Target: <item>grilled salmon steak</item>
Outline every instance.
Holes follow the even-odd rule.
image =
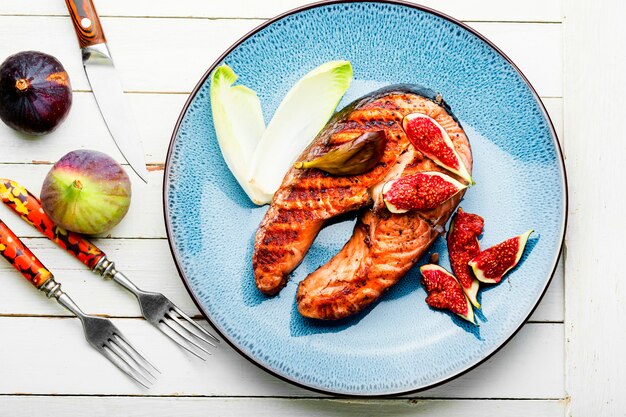
[[[414,265],[442,231],[444,225],[462,198],[461,192],[431,211],[411,211],[400,214],[390,214],[382,200],[382,188],[385,182],[404,175],[427,171],[443,172],[462,182],[460,177],[445,171],[414,148],[410,143],[402,127],[403,118],[410,113],[424,113],[439,123],[448,134],[466,167],[471,173],[472,157],[468,139],[447,104],[431,90],[414,85],[393,85],[373,92],[355,101],[334,115],[312,143],[300,156],[298,161],[311,160],[367,132],[384,131],[386,138],[385,150],[378,164],[366,173],[350,176],[334,176],[317,169],[291,169],[286,175],[257,231],[253,256],[253,266],[257,288],[267,295],[276,294],[286,284],[289,275],[302,260],[319,231],[328,219],[358,209],[362,210],[351,238],[337,255],[301,282],[297,294],[298,310],[306,317],[322,319],[339,319],[361,311],[393,285]]]

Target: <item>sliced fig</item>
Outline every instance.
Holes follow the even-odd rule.
[[[476,325],[472,306],[456,277],[439,265],[428,264],[421,267],[420,271],[423,277],[421,281],[428,294],[426,302],[429,306],[439,309],[446,309],[458,315]]]
[[[403,128],[410,142],[421,152],[427,157],[431,159],[438,165],[458,175],[471,184],[473,183],[470,173],[454,147],[454,144],[445,130],[439,123],[432,118],[424,114],[418,113],[413,113],[406,116],[403,120]]]
[[[496,284],[500,282],[505,274],[517,265],[522,255],[528,239],[533,230],[529,230],[521,235],[508,239],[494,246],[483,251],[471,260],[468,264],[472,269],[477,279],[482,282],[487,283]]]
[[[451,223],[447,237],[447,243],[451,266],[453,271],[470,301],[477,308],[481,308],[477,300],[477,294],[479,287],[479,282],[474,276],[473,271],[467,263],[480,253],[478,237],[482,232],[484,225],[484,221],[482,217],[478,215],[465,212],[459,208]]]
[[[437,172],[423,172],[415,174],[407,175],[394,180],[388,181],[383,187],[383,199],[388,209],[393,213],[404,213],[410,210],[431,210],[437,207],[467,187],[467,186],[447,175]]]

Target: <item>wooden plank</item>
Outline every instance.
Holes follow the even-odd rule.
[[[54,132],[44,137],[29,140],[0,122],[0,139],[3,145],[3,151],[0,155],[0,163],[30,163],[34,161],[52,163],[68,152],[77,149],[95,149],[107,153],[122,163],[123,159],[110,136],[91,93],[78,91],[74,96],[74,103],[67,120]],[[184,94],[127,94],[131,108],[139,129],[148,163],[164,163],[171,136],[177,119],[188,96]],[[543,100],[554,123],[560,138],[562,136],[562,98],[544,98]]]
[[[46,239],[23,239],[26,244],[55,275],[65,291],[72,296],[85,312],[93,314],[128,317],[141,317],[141,312],[133,295],[112,281],[104,280]],[[167,242],[163,240],[136,239],[132,240],[120,239],[103,239],[95,242],[137,286],[143,289],[162,292],[189,315],[200,315],[180,279],[171,256]],[[0,315],[68,315],[67,311],[38,292],[3,259],[0,263],[0,274],[3,278],[3,290],[13,295],[0,303]]]
[[[274,0],[270,2],[264,2],[253,0],[235,0],[227,2],[192,0],[180,0],[173,2],[146,0],[109,0],[105,1],[95,1],[100,16],[166,17],[223,18],[268,18],[291,9],[310,3],[310,0]],[[438,9],[459,19],[478,21],[517,21],[560,22],[562,18],[562,6],[559,0],[530,0],[523,2],[503,2],[496,0],[448,0],[444,2],[433,0],[425,0],[415,1],[411,2]],[[24,1],[16,0],[5,0],[0,5],[0,15],[45,15],[64,16],[68,14],[63,2],[54,2],[47,0],[30,0],[25,7]]]
[[[153,167],[154,170],[149,172],[149,183],[145,184],[135,175],[129,172],[129,176],[132,184],[132,200],[128,213],[121,223],[106,233],[106,236],[144,238],[160,238],[165,237],[165,229],[163,217],[162,188],[163,167]],[[16,181],[36,195],[40,194],[43,182],[51,166],[44,165],[0,164],[0,178],[8,178]],[[6,207],[0,203],[0,215],[10,226],[18,236],[42,236],[38,231],[21,220]]]
[[[262,22],[262,20],[131,19],[124,18],[101,18],[102,24],[125,91],[190,92],[206,70],[221,53],[242,36]],[[73,88],[79,90],[91,90],[83,69],[78,43],[69,17],[27,16],[0,16],[0,38],[8,41],[0,43],[0,58],[19,51],[33,49],[52,54],[62,62],[69,75]],[[47,36],[32,36],[33,27]]]
[[[626,409],[626,398],[623,394],[626,383],[626,338],[621,320],[626,313],[626,282],[623,275],[623,235],[626,225],[623,209],[626,202],[619,173],[626,164],[626,147],[623,136],[623,112],[626,107],[626,58],[623,52],[626,48],[626,30],[622,22],[626,9],[624,2],[616,0],[605,1],[600,8],[584,0],[564,1],[567,18],[565,28],[565,133],[568,139],[565,147],[570,189],[569,225],[566,240],[566,301],[567,391],[570,397],[569,416],[623,416]],[[590,105],[590,98],[600,95],[602,105]]]
[[[307,417],[313,415],[320,417],[350,417],[383,416],[396,417],[411,415],[427,415],[431,417],[481,417],[485,416],[512,417],[524,416],[541,417],[554,417],[564,415],[565,404],[563,400],[410,400],[403,399],[385,400],[296,399],[228,398],[176,398],[126,397],[65,397],[33,396],[9,396],[0,398],[0,406],[7,415],[16,416],[28,416],[45,415],[49,417],[74,417],[82,414],[89,408],[89,417],[105,417],[121,415],[128,417],[187,417],[204,415],[242,417],[257,416],[262,409],[264,414],[276,417]]]
[[[121,317],[141,317],[139,307],[132,295],[118,285],[100,278],[51,242],[44,238],[27,238],[23,240],[50,270],[51,269],[66,290],[82,307],[88,313]],[[141,288],[162,292],[189,314],[196,315],[200,314],[179,277],[172,258],[167,241],[162,239],[101,239],[95,241],[117,265],[118,269],[122,271]],[[65,310],[36,291],[6,262],[0,260],[0,273],[3,277],[3,291],[12,295],[0,303],[0,315],[68,315]],[[535,322],[563,322],[563,290],[562,269],[559,268],[548,291],[531,320]],[[12,217],[2,217],[12,226],[21,220]]]
[[[149,19],[103,18],[102,23],[126,92],[127,91],[160,92],[190,92],[207,68],[235,41],[262,22],[262,20],[220,19],[215,20],[199,19]],[[561,97],[561,24],[515,23],[471,23],[475,28],[486,35],[519,63],[542,96]],[[73,87],[79,90],[89,90],[89,85],[83,71],[76,38],[68,17],[26,17],[5,16],[0,18],[0,38],[8,40],[0,44],[0,58],[21,50],[34,49],[44,51],[57,57],[64,65],[69,74]],[[37,27],[38,33],[45,33],[46,37],[32,37],[32,27]]]
[[[58,319],[6,317],[0,319],[0,330],[4,340],[0,347],[0,367],[5,375],[14,377],[0,379],[0,394],[53,394],[148,395],[261,396],[319,396],[311,392],[293,386],[274,377],[253,365],[223,342],[205,364],[185,352],[144,321],[135,319],[114,319],[119,328],[158,366],[162,373],[154,387],[147,391],[133,383],[86,343],[77,319]],[[484,364],[450,383],[416,395],[429,398],[520,398],[557,399],[563,397],[563,324],[529,324],[504,348]]]
[[[539,305],[531,317],[529,321],[544,322],[563,322],[564,318],[564,263],[562,255],[558,263],[557,267],[551,282],[544,296]]]
[[[0,139],[3,144],[3,151],[0,157],[0,162],[13,163],[53,163],[68,152],[77,149],[94,149],[107,153],[120,162],[125,162],[109,133],[92,94],[88,92],[75,92],[73,96],[73,104],[67,119],[52,133],[42,137],[29,139],[0,122]],[[147,164],[164,163],[170,139],[179,114],[188,96],[187,94],[126,94],[143,143]]]

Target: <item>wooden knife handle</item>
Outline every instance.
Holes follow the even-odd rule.
[[[38,198],[37,198],[26,189],[14,181],[6,179],[0,178],[0,200],[22,218],[26,222],[33,226],[51,240],[71,254],[91,269],[97,265],[101,258],[105,256],[104,252],[80,235],[57,226],[45,213]]]
[[[53,276],[35,256],[11,230],[0,219],[0,254],[31,283],[38,288],[40,287]]]
[[[66,0],[66,4],[68,8],[72,22],[78,38],[81,49],[82,48],[98,44],[105,43],[106,39],[98,16],[94,5],[91,0]]]

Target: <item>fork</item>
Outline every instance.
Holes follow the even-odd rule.
[[[121,272],[117,270],[114,263],[108,259],[105,253],[80,235],[57,226],[44,212],[39,200],[25,188],[13,181],[6,179],[0,179],[0,197],[2,201],[25,221],[36,228],[47,237],[73,255],[93,271],[106,279],[111,279],[124,287],[136,296],[143,316],[147,321],[156,327],[187,351],[205,361],[205,358],[196,352],[196,349],[210,355],[211,353],[205,346],[217,347],[218,339],[194,321],[164,295],[160,293],[145,291],[139,288]]]
[[[55,298],[60,304],[79,318],[83,326],[85,336],[90,345],[102,354],[127,375],[146,388],[153,383],[156,378],[149,368],[159,373],[157,368],[141,355],[127,340],[116,326],[108,319],[85,314],[65,292],[61,290],[61,284],[57,282],[52,274],[8,227],[5,223],[0,220],[0,254],[10,263],[30,282],[37,288],[44,292],[48,298]]]

